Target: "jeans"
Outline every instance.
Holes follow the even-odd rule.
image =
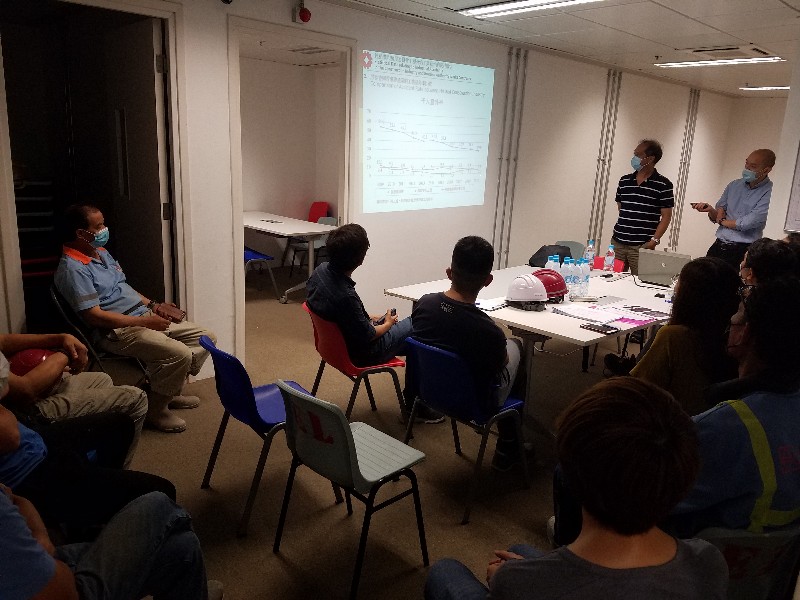
[[[412,331],[412,322],[411,317],[408,317],[398,322],[383,335],[372,343],[370,349],[370,355],[369,359],[371,364],[381,364],[393,359],[396,355],[406,355],[406,338],[410,336]]]
[[[489,590],[465,565],[454,559],[444,559],[435,563],[429,570],[424,591],[425,600],[486,600]],[[527,559],[534,559],[545,555],[539,550],[529,545],[514,545],[508,550],[522,556]]]
[[[141,497],[128,504],[109,522],[95,542],[66,545],[57,548],[56,558],[65,562],[73,571],[81,600],[126,600],[151,595],[157,600],[207,600],[208,591],[203,558],[198,539],[191,528],[191,519],[188,513],[163,494],[155,492]]]
[[[171,482],[157,475],[121,469],[134,434],[134,423],[128,416],[118,413],[100,413],[74,418],[37,428],[47,447],[47,457],[13,490],[18,494],[29,499],[37,508],[48,525],[64,524],[70,529],[81,529],[105,524],[123,507],[135,498],[152,491],[160,491],[175,499],[175,489]],[[89,462],[87,455],[90,451],[95,455],[95,462]]]
[[[723,260],[735,268],[738,273],[740,265],[749,246],[749,243],[732,243],[724,242],[717,238],[707,252],[707,257],[715,257]]]

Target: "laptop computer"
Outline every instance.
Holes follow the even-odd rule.
[[[677,253],[655,250],[641,249],[639,252],[639,258],[638,277],[644,283],[652,284],[669,287],[672,283],[674,276],[678,275],[685,264],[692,260],[691,256]]]

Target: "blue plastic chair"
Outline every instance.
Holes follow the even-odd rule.
[[[406,358],[409,382],[416,395],[404,442],[408,443],[412,436],[412,430],[418,408],[421,403],[445,415],[451,422],[456,454],[462,454],[456,421],[461,422],[481,434],[481,442],[461,524],[468,523],[472,504],[477,490],[478,478],[492,426],[499,420],[509,418],[514,420],[526,489],[531,487],[521,428],[521,415],[523,400],[509,396],[502,407],[496,407],[491,384],[480,390],[466,362],[457,354],[424,344],[413,338],[407,338],[408,350]]]
[[[280,299],[280,294],[278,290],[275,278],[271,268],[270,262],[274,260],[274,257],[262,253],[245,246],[244,251],[245,277],[251,265],[258,265],[260,272],[266,266],[275,292],[276,298]]]
[[[263,444],[245,507],[237,533],[240,537],[246,535],[247,526],[262,476],[272,439],[277,432],[284,429],[286,417],[282,395],[278,387],[274,383],[254,388],[244,367],[237,358],[217,348],[208,336],[202,336],[199,341],[200,345],[210,353],[214,365],[217,393],[225,409],[200,489],[210,488],[210,480],[230,416],[249,426],[262,438]],[[285,382],[297,390],[307,394],[306,390],[294,381]]]

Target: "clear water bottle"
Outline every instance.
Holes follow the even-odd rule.
[[[589,294],[590,273],[591,269],[591,262],[584,258],[581,265],[581,296],[588,296]]]
[[[614,270],[615,253],[613,244],[609,244],[607,253],[604,259],[603,272],[613,272]]]
[[[593,270],[594,266],[595,250],[594,239],[589,239],[584,254],[584,259],[588,262],[589,270]]]
[[[546,263],[545,264],[544,268],[549,269],[558,270],[558,260],[557,256],[551,256],[553,255],[549,256]]]
[[[564,261],[568,260],[567,271],[569,279],[568,286],[567,286],[571,296],[576,296],[580,295],[580,269],[575,260],[571,258]]]

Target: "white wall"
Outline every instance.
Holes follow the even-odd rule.
[[[315,148],[315,177],[314,200],[327,202],[331,208],[330,214],[338,217],[338,194],[340,187],[340,179],[344,166],[344,112],[342,83],[342,66],[315,68],[314,75]]]

